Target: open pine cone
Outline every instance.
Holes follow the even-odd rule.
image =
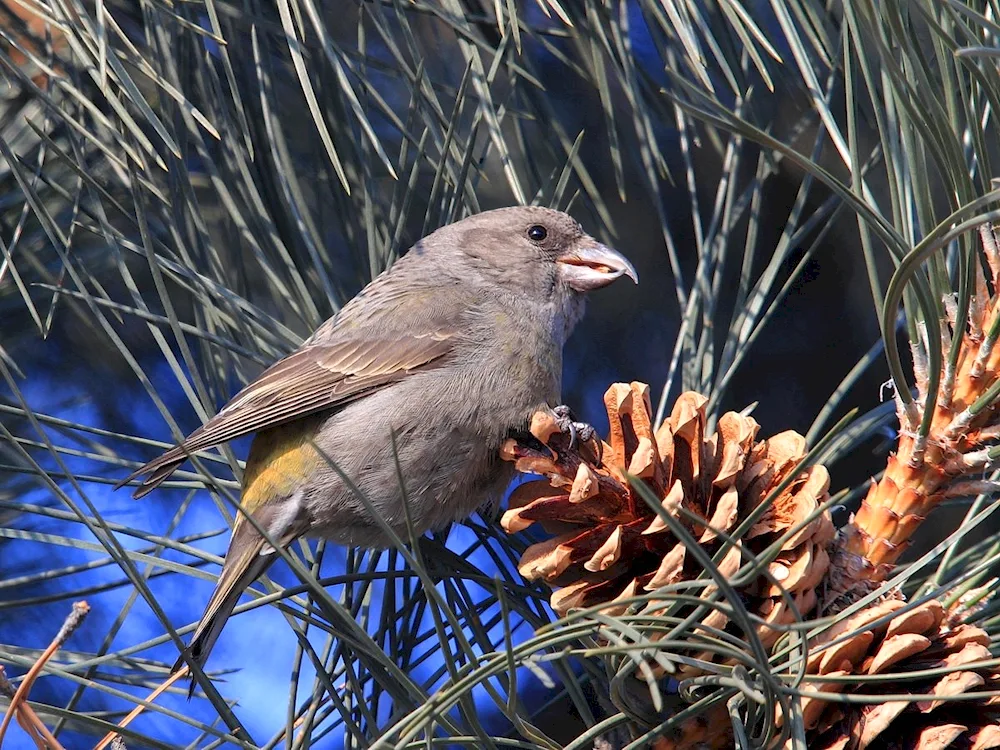
[[[705,397],[689,392],[678,398],[670,417],[654,434],[647,386],[615,384],[604,394],[611,427],[602,452],[573,447],[549,414],[537,414],[530,431],[537,440],[509,440],[501,454],[521,471],[545,476],[517,487],[501,523],[511,533],[537,522],[554,537],[527,548],[518,568],[527,579],[542,579],[556,588],[550,603],[560,615],[578,607],[600,606],[605,614],[623,614],[629,597],[694,579],[703,571],[683,544],[626,480],[626,473],[644,480],[660,500],[663,508],[712,557],[751,515],[754,519],[722,558],[721,572],[731,580],[745,557],[780,548],[766,572],[737,589],[745,607],[765,620],[756,633],[769,649],[782,635],[768,624],[791,624],[795,619],[789,597],[802,617],[816,616],[831,567],[829,558],[850,541],[850,534],[835,537],[833,525],[822,505],[828,500],[829,477],[824,466],[798,467],[805,453],[804,438],[791,431],[758,442],[754,419],[731,412],[721,417],[714,433],[706,430]],[[803,691],[863,695],[933,695],[943,699],[844,704],[806,695],[799,699],[810,747],[840,750],[963,747],[978,750],[1000,746],[1000,729],[992,712],[996,699],[946,701],[946,697],[1000,689],[1000,671],[981,662],[990,658],[988,634],[980,628],[965,624],[934,600],[909,609],[901,598],[886,598],[844,619],[811,641]],[[724,705],[655,740],[656,750],[732,747],[732,724]],[[710,661],[713,657],[693,644],[676,677],[698,676],[697,660]],[[742,635],[720,610],[712,610],[700,624]],[[665,602],[652,596],[640,611],[662,611]],[[843,679],[892,673],[892,680]],[[700,589],[702,598],[717,592],[711,583]]]
[[[998,699],[952,701],[945,698],[1000,688],[1000,672],[997,667],[982,664],[991,659],[989,634],[978,627],[962,624],[934,599],[911,609],[901,600],[888,600],[862,610],[834,626],[810,650],[809,673],[820,675],[893,675],[886,682],[849,682],[819,683],[821,691],[872,695],[901,694],[941,696],[916,702],[896,701],[863,705],[834,703],[807,697],[801,702],[805,725],[810,734],[809,747],[826,750],[844,750],[856,748],[912,748],[916,750],[961,747],[983,750],[1000,747],[1000,730],[992,706]],[[907,675],[925,670],[940,670],[929,676]],[[886,622],[872,625],[894,612],[899,612]],[[835,644],[820,651],[817,646]]]
[[[972,750],[1000,749],[1000,727],[997,723],[997,697],[955,701],[948,698],[1000,689],[1000,668],[990,664],[990,636],[981,628],[961,623],[959,617],[934,599],[912,608],[897,599],[882,601],[838,622],[834,627],[810,642],[807,671],[811,676],[835,678],[829,681],[814,679],[801,685],[804,696],[799,701],[809,750],[938,750],[951,747]],[[653,750],[682,750],[686,748],[722,748],[734,746],[730,720],[724,705],[653,742]],[[809,691],[871,697],[871,703],[840,703],[809,696]],[[884,695],[930,696],[921,700],[876,702]],[[882,676],[882,681],[843,679],[850,676]],[[778,715],[777,726],[784,722]]]
[[[501,524],[511,534],[537,522],[554,537],[528,547],[519,564],[520,573],[529,579],[542,579],[557,588],[550,601],[556,613],[607,602],[604,612],[616,615],[626,610],[628,597],[699,577],[703,569],[667,525],[626,480],[626,472],[645,481],[668,512],[710,556],[720,551],[726,537],[757,510],[760,515],[723,555],[720,569],[729,578],[739,569],[747,554],[760,555],[773,546],[776,556],[768,567],[769,576],[759,576],[740,591],[746,607],[767,622],[756,629],[766,647],[781,635],[767,624],[795,622],[794,608],[803,616],[817,605],[817,587],[829,567],[828,548],[835,534],[828,512],[819,508],[828,498],[829,475],[822,465],[799,467],[806,450],[804,438],[791,430],[758,442],[756,420],[733,412],[722,415],[714,432],[707,431],[704,396],[686,392],[677,401],[668,420],[654,433],[647,385],[636,383],[612,385],[604,396],[610,422],[610,440],[603,445],[603,461],[580,446],[573,449],[550,415],[537,414],[530,431],[539,442],[509,440],[501,454],[523,472],[545,475],[545,479],[526,482],[515,490]],[[720,610],[713,609],[702,621],[704,626],[722,629],[732,625]],[[765,509],[760,504],[786,480],[787,484]],[[701,589],[702,598],[718,593],[710,583]],[[662,602],[653,601],[646,608],[662,609]]]

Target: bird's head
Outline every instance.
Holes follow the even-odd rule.
[[[527,206],[504,208],[479,213],[442,228],[423,241],[439,247],[458,248],[456,262],[494,283],[545,298],[571,298],[608,285],[624,275],[638,283],[636,270],[624,256],[589,236],[577,221],[566,213],[542,207]]]

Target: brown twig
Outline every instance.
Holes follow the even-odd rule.
[[[153,690],[142,704],[137,705],[128,715],[121,720],[117,726],[119,730],[126,727],[144,711],[148,704],[156,700],[159,696],[180,679],[188,674],[189,669],[186,664],[176,672],[172,674],[162,683]],[[105,735],[93,750],[102,750],[109,745],[113,745],[116,740],[121,740],[121,735],[114,730]]]
[[[71,613],[66,617],[61,628],[52,641],[31,667],[10,699],[10,703],[0,725],[0,746],[2,746],[5,733],[12,719],[16,716],[19,724],[31,737],[38,747],[53,750],[64,750],[62,746],[44,725],[27,703],[27,697],[33,684],[51,658],[79,626],[91,609],[85,600],[73,604]]]
[[[45,741],[39,733],[39,727],[44,729],[44,725],[29,704],[25,703],[20,706],[16,716],[18,723],[38,748],[46,748]],[[12,701],[16,691],[7,678],[4,667],[0,664],[0,694]]]

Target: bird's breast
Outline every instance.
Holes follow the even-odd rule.
[[[559,397],[562,365],[562,337],[553,333],[552,311],[521,305],[495,305],[475,318],[455,357],[456,371],[455,395],[461,397],[468,407],[478,407],[480,415],[490,415],[497,420],[493,425],[498,431],[514,424],[520,424],[533,410],[546,403],[553,405]]]

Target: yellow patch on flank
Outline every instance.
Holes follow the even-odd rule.
[[[317,420],[309,419],[287,424],[258,433],[252,443],[244,475],[242,503],[246,510],[252,512],[275,499],[290,496],[313,474],[322,459],[311,442],[316,433]]]

